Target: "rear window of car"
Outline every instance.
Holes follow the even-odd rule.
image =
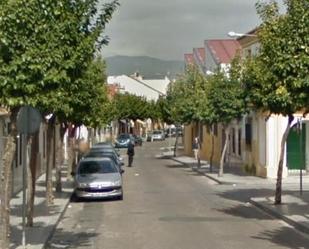
[[[97,174],[114,173],[118,172],[117,168],[115,166],[112,162],[108,161],[83,161],[85,162],[81,162],[78,169],[78,173],[82,175],[85,174]]]
[[[119,135],[118,139],[129,139],[130,138],[129,134],[123,134]]]

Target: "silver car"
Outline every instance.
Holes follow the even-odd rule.
[[[152,138],[151,136],[152,141],[158,140],[163,141],[161,140],[165,140],[165,134],[163,130],[154,130],[152,133]]]
[[[103,198],[116,197],[123,200],[122,177],[122,172],[116,165],[112,159],[108,158],[89,158],[84,158],[79,162],[75,176],[75,196],[78,198]]]

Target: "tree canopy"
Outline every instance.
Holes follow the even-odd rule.
[[[281,192],[283,164],[285,151],[285,145],[295,113],[306,114],[309,110],[309,77],[308,73],[309,63],[309,9],[307,0],[285,0],[286,12],[283,16],[279,12],[278,4],[274,1],[269,3],[257,3],[257,11],[263,21],[258,30],[258,36],[260,44],[260,49],[259,53],[256,57],[246,60],[243,72],[243,79],[248,98],[252,106],[257,109],[268,112],[270,114],[280,114],[288,117],[287,126],[282,136],[280,154],[278,164],[275,204],[281,204]]]
[[[260,44],[260,51],[256,58],[248,62],[246,79],[245,81],[250,100],[256,108],[264,110],[274,114],[291,115],[299,111],[308,112],[309,106],[309,77],[308,73],[309,63],[309,14],[308,1],[304,0],[289,0],[285,2],[287,10],[286,14],[280,15],[278,5],[275,1],[269,4],[265,3],[257,3],[257,10],[263,22],[258,31],[258,35]]]
[[[75,94],[77,89],[88,89],[81,85],[81,80],[87,78],[86,74],[90,74],[95,52],[108,42],[107,38],[102,35],[106,24],[111,18],[118,4],[117,0],[100,6],[98,0],[55,1],[51,0],[19,0],[17,1],[1,1],[0,7],[0,102],[10,107],[16,107],[28,104],[38,108],[44,113],[58,113],[62,116],[68,116],[79,110],[75,99],[83,93]],[[88,83],[84,80],[83,84]],[[89,91],[84,94],[89,94]]]

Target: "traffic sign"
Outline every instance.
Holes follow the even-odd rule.
[[[17,117],[17,129],[19,133],[24,134],[33,134],[39,130],[41,121],[42,120],[40,112],[37,109],[30,106],[23,106],[19,111]]]

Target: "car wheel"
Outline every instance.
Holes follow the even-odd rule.
[[[78,196],[76,195],[75,191],[74,191],[71,196],[70,201],[73,202],[78,202],[80,200]]]

